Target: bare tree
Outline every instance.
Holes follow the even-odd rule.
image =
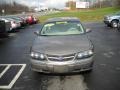
[[[24,11],[26,12],[30,10],[29,9],[27,6],[20,4],[19,4],[15,2],[11,3],[13,4],[9,3],[5,2],[6,1],[2,2],[1,1],[1,0],[0,1],[0,14],[2,14],[2,13],[3,8],[5,10],[5,14],[9,14],[20,13]]]
[[[120,6],[120,0],[116,0],[116,5],[119,6]]]
[[[92,7],[97,8],[107,7],[116,6],[120,6],[120,0],[97,0],[92,6]]]

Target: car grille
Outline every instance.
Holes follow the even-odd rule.
[[[74,60],[75,54],[71,54],[67,55],[61,55],[63,56],[55,55],[47,55],[47,59],[51,61],[61,61],[59,62],[67,61]]]

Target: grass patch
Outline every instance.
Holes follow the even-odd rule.
[[[120,8],[112,7],[107,7],[109,8],[105,8],[90,10],[86,10],[82,11],[84,10],[78,11],[65,11],[58,13],[48,15],[39,17],[40,21],[42,22],[49,18],[58,17],[77,17],[82,21],[86,22],[91,21],[102,21],[104,16],[109,14],[114,13],[118,11],[120,11]]]

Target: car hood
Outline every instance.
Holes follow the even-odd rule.
[[[85,35],[72,35],[74,36],[69,35],[67,36],[39,36],[36,38],[32,48],[32,51],[46,54],[53,55],[64,55],[71,54],[83,51],[88,50],[90,49],[92,45],[90,41],[89,41],[87,36]]]
[[[112,14],[108,15],[104,16],[106,17],[120,17],[120,15]]]

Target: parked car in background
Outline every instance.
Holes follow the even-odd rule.
[[[4,20],[0,20],[0,38],[8,36],[8,32],[6,30],[6,25]]]
[[[34,24],[38,23],[39,20],[35,17],[35,16],[31,15],[27,17],[26,22],[29,24]]]
[[[34,16],[33,19],[34,17],[34,24],[37,24],[39,22],[38,18]]]
[[[118,23],[120,20],[120,12],[117,12],[117,13],[109,15],[106,15],[104,18],[104,22],[107,26],[115,28],[117,27]]]
[[[33,16],[28,16],[26,20],[27,24],[34,24],[34,20]]]
[[[11,22],[5,18],[1,17],[0,20],[1,20],[5,21],[6,29],[7,32],[10,32],[11,24]]]
[[[31,63],[31,67],[33,71],[49,73],[68,73],[75,72],[88,71],[92,70],[93,63],[93,59],[94,51],[92,42],[89,39],[86,33],[88,32],[82,25],[78,18],[70,17],[62,17],[58,18],[54,18],[47,20],[44,24],[42,28],[39,32],[36,32],[37,37],[34,42],[32,47],[31,48],[30,52],[31,60],[30,58]]]
[[[11,21],[11,26],[10,30],[12,31],[16,30],[16,29],[21,27],[21,25],[19,21],[8,17],[4,17],[7,19]]]
[[[23,26],[26,26],[27,25],[26,18],[27,17],[22,16],[18,16],[18,18],[20,18],[22,20],[23,24]]]
[[[8,18],[11,18],[17,21],[21,24],[21,27],[23,27],[27,24],[26,23],[23,18],[22,18],[18,16],[13,16]]]

